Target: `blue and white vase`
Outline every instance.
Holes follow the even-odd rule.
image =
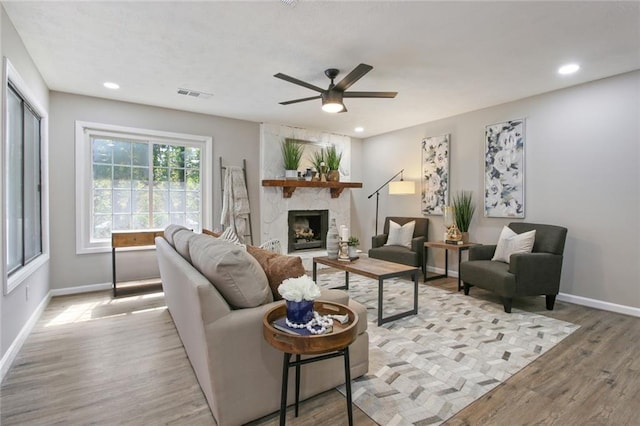
[[[313,311],[314,301],[304,300],[299,302],[286,300],[286,311],[287,319],[291,322],[297,324],[305,324],[309,322],[313,317]]]

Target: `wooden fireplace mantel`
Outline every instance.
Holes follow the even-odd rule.
[[[316,181],[294,180],[262,180],[262,187],[282,187],[283,193],[283,198],[291,198],[292,195],[296,188],[302,187],[309,188],[329,188],[331,194],[331,198],[338,198],[345,188],[362,188],[362,182],[326,182]]]

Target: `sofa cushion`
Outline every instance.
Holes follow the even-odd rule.
[[[278,293],[277,288],[285,279],[292,278],[298,278],[306,273],[300,257],[283,255],[275,253],[253,246],[247,245],[247,252],[256,259],[263,269],[267,277],[271,291],[275,300],[281,300],[282,296]]]
[[[171,246],[175,248],[174,241],[174,235],[180,230],[186,230],[187,228],[181,225],[171,224],[165,228],[163,235],[166,240]]]
[[[186,260],[191,263],[191,260],[189,246],[189,241],[191,237],[195,235],[190,229],[184,228],[176,231],[173,235],[173,239],[174,247],[179,254]]]
[[[233,308],[246,308],[255,307],[273,301],[267,278],[262,268],[255,258],[238,246],[232,243],[205,235],[195,234],[189,241],[189,249],[193,266],[211,282]]]

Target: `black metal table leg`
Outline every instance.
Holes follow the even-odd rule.
[[[463,249],[459,249],[458,252],[458,291],[460,291],[462,286],[461,285],[460,269],[462,252],[463,252]]]
[[[317,275],[317,264],[314,260],[313,262],[312,273],[312,277],[314,281],[316,281]]]
[[[349,272],[347,271],[345,271],[345,287],[344,287],[347,291],[349,288]]]
[[[300,382],[300,355],[296,353],[296,358],[295,375],[296,373],[295,384],[295,417],[298,417],[299,400]]]
[[[379,281],[378,300],[378,317],[377,324],[379,325],[383,324],[383,281],[385,281],[381,278],[377,281]]]
[[[448,277],[448,252],[449,250],[445,248],[445,271],[444,276],[445,278]]]
[[[280,418],[279,426],[285,426],[286,416],[287,399],[288,377],[289,363],[291,356],[291,354],[285,352],[284,355],[283,367],[282,378],[281,397]]]
[[[350,370],[349,349],[350,348],[346,347],[343,352],[344,357],[345,373],[345,377],[346,397],[347,401],[348,421],[349,426],[353,425],[352,400],[351,385]]]

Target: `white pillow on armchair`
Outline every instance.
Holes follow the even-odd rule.
[[[413,235],[415,227],[415,221],[408,222],[402,226],[395,222],[390,220],[389,227],[389,233],[387,241],[384,245],[387,246],[396,245],[411,248],[411,242]]]
[[[531,253],[532,251],[535,240],[535,230],[518,234],[508,227],[504,226],[498,241],[494,256],[491,260],[509,263],[511,254],[520,253]]]

